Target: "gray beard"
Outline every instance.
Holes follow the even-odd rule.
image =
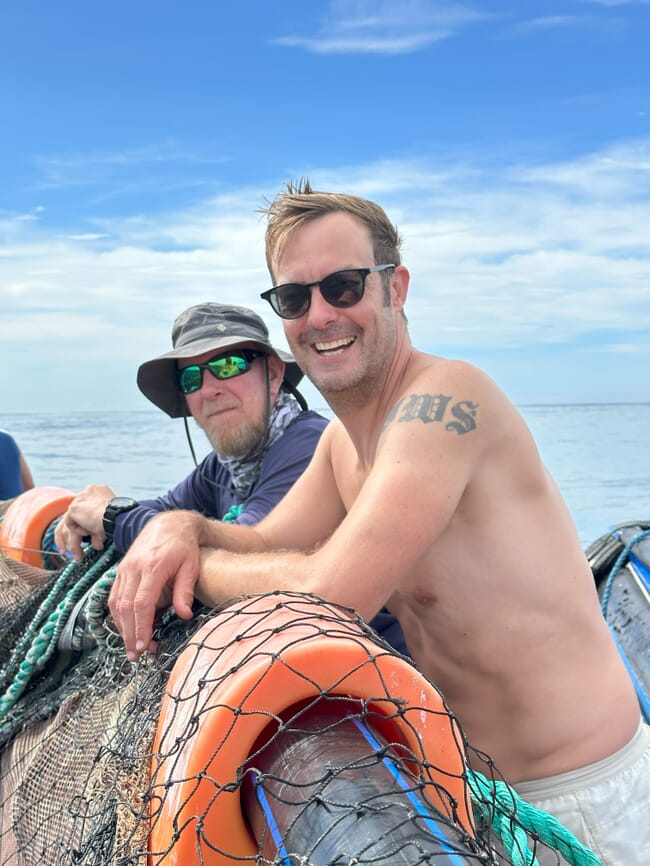
[[[295,417],[302,413],[302,409],[295,397],[287,392],[280,390],[270,414],[268,425],[264,423],[254,427],[249,425],[247,439],[249,443],[254,429],[258,431],[256,437],[245,453],[227,455],[215,449],[220,462],[231,475],[233,486],[239,498],[244,501],[248,498],[257,480],[263,459],[270,446],[279,438]]]
[[[236,435],[219,435],[215,433],[211,433],[206,430],[203,431],[211,446],[220,458],[231,458],[240,459],[245,457],[254,450],[257,445],[262,439],[266,430],[266,418],[256,424],[246,423],[239,428]]]

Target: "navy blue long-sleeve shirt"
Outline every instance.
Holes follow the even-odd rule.
[[[220,520],[227,514],[232,506],[241,504],[242,500],[233,489],[230,474],[220,462],[216,454],[212,451],[192,473],[169,492],[153,500],[142,500],[137,507],[117,516],[113,540],[118,550],[124,554],[149,519],[159,512],[177,509],[195,510],[208,517]],[[241,513],[234,522],[242,524],[253,525],[261,521],[282,498],[306,468],[328,420],[313,410],[298,414],[266,452],[262,461],[258,478]]]

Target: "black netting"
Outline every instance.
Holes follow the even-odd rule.
[[[189,623],[168,614],[157,630],[158,651],[130,664],[105,612],[99,630],[93,611],[109,585],[114,557],[90,552],[83,562],[51,574],[4,559],[0,564],[0,620],[3,624],[2,659],[3,711],[0,717],[0,866],[140,866],[243,863],[322,864],[447,864],[526,863],[525,844],[538,851],[544,846],[520,828],[514,799],[508,817],[516,840],[507,842],[508,856],[490,826],[497,798],[470,796],[466,757],[472,753],[436,689],[352,612],[311,596],[282,593],[241,599],[212,612],[200,608]],[[67,622],[48,626],[56,635],[55,651],[30,625],[48,598]],[[73,605],[65,603],[93,568],[102,576]],[[48,660],[39,667],[40,651]]]

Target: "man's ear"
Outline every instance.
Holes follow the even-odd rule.
[[[404,265],[399,265],[394,270],[391,281],[391,299],[394,310],[402,311],[406,301],[410,279],[410,275],[408,270]]]
[[[267,361],[272,402],[276,399],[282,382],[284,377],[285,369],[286,364],[274,355],[267,355]]]

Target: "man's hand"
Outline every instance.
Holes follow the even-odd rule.
[[[160,513],[148,522],[118,566],[117,575],[109,597],[109,606],[115,623],[122,636],[129,660],[134,661],[147,649],[151,647],[154,618],[157,610],[173,605],[176,612],[183,619],[191,619],[195,585],[199,574],[199,549],[202,522],[207,519],[194,511],[178,511]]]
[[[104,544],[105,536],[102,520],[107,504],[116,494],[106,485],[89,485],[73,499],[63,517],[56,527],[54,538],[59,552],[65,555],[67,550],[71,553],[75,561],[81,560],[83,553],[81,544],[84,537],[90,536],[92,546],[97,550],[101,550]]]

